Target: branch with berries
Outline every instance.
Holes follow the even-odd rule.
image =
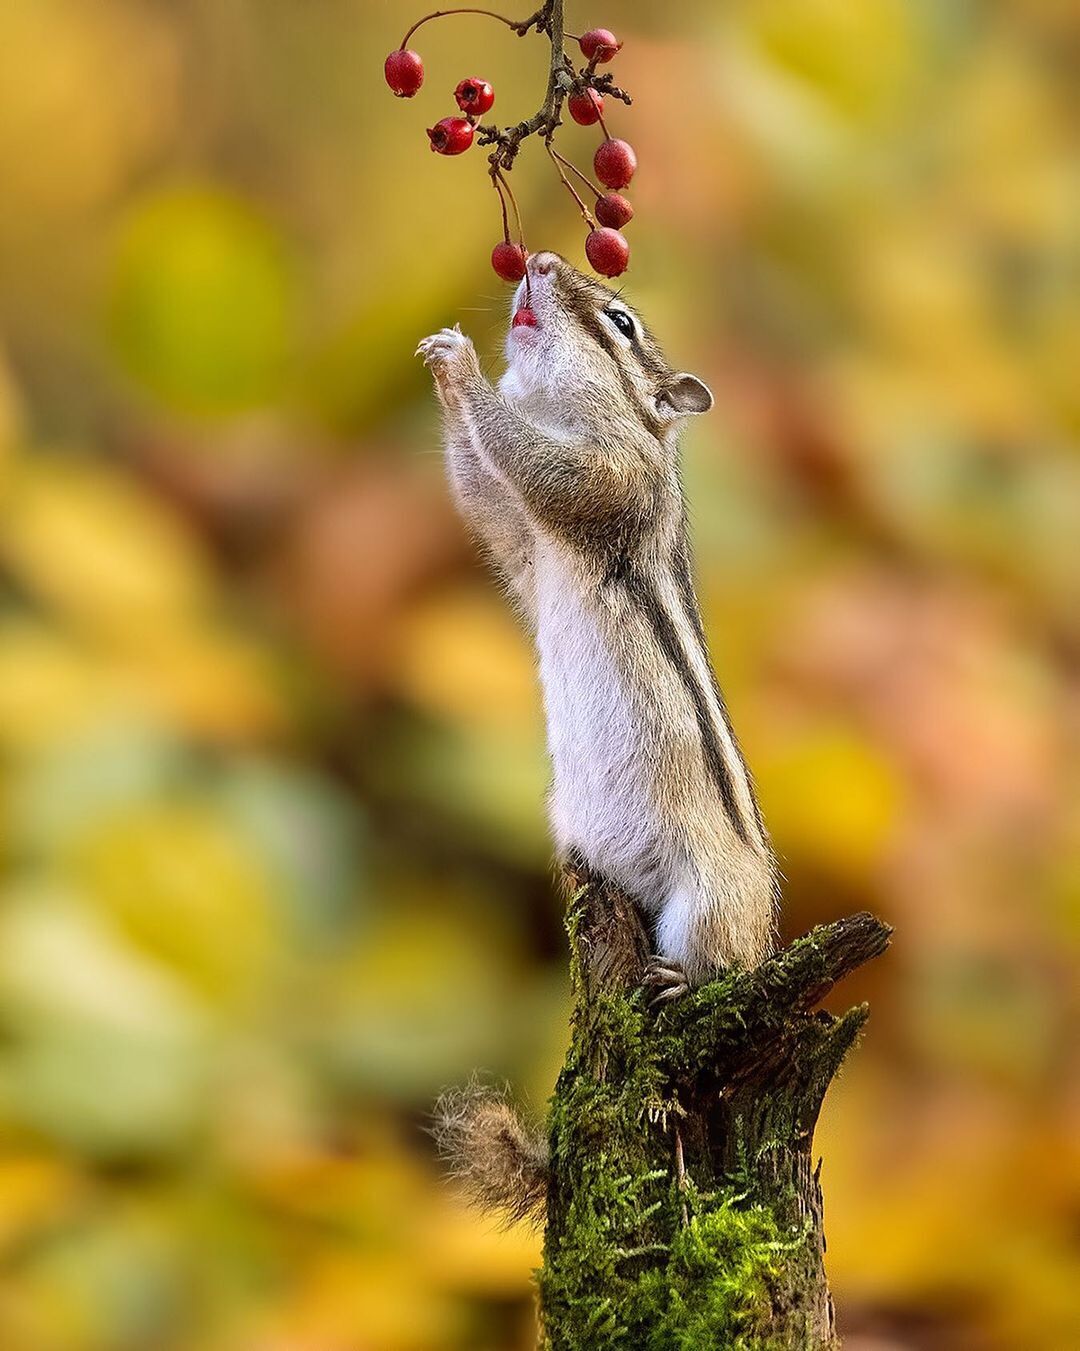
[[[453,93],[460,113],[440,119],[427,133],[432,151],[447,156],[460,155],[475,145],[488,149],[488,173],[500,204],[503,237],[491,254],[492,267],[503,280],[516,283],[526,276],[527,251],[520,211],[509,178],[524,141],[539,136],[562,183],[573,199],[587,228],[584,252],[596,273],[611,278],[626,271],[631,251],[622,230],[635,214],[622,190],[629,186],[638,165],[632,145],[609,134],[605,116],[606,99],[631,105],[631,96],[616,84],[611,73],[598,70],[616,56],[623,43],[607,29],[591,29],[578,36],[564,32],[564,0],[548,0],[527,19],[514,20],[487,9],[461,8],[433,12],[415,22],[384,64],[386,82],[397,97],[412,98],[424,84],[424,64],[419,54],[408,46],[413,34],[427,22],[456,15],[482,15],[500,22],[521,38],[533,33],[548,39],[551,50],[545,101],[531,118],[508,127],[480,122],[496,103],[493,85],[485,79],[462,79]],[[579,126],[599,126],[603,137],[593,158],[593,171],[601,187],[554,147],[564,108]],[[577,66],[566,50],[566,42],[576,42],[584,61]]]

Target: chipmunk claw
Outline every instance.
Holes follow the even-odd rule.
[[[444,328],[437,333],[424,338],[418,344],[415,355],[424,357],[425,364],[430,364],[434,360],[445,359],[469,347],[471,343],[462,331],[458,323],[451,328]]]
[[[650,1007],[672,1002],[687,993],[690,988],[689,981],[681,964],[673,959],[655,953],[648,959],[643,984],[654,988],[658,991],[649,1002]]]
[[[458,324],[423,339],[417,347],[416,355],[420,356],[433,375],[444,403],[455,396],[462,386],[474,377],[480,377],[480,369],[473,343],[462,331]]]

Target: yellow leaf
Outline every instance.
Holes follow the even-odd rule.
[[[519,730],[539,723],[540,704],[532,653],[507,604],[496,593],[473,588],[446,593],[412,611],[403,623],[396,670],[400,689],[422,708],[458,722],[489,728]]]
[[[82,1189],[79,1177],[62,1161],[39,1154],[16,1153],[0,1159],[0,1251],[7,1252],[21,1243],[41,1227],[52,1223],[70,1209]]]
[[[256,644],[211,626],[181,625],[146,636],[139,650],[119,659],[117,677],[122,676],[135,698],[152,713],[203,737],[229,742],[247,741],[280,727],[284,714],[270,662]]]
[[[5,490],[11,457],[22,429],[22,410],[17,390],[4,354],[0,349],[0,502]]]
[[[116,346],[129,370],[159,396],[182,409],[203,413],[226,413],[259,404],[278,393],[291,342],[291,268],[284,242],[253,206],[214,188],[194,187],[168,191],[140,202],[127,222],[120,245],[111,298],[111,327]]]
[[[48,455],[23,461],[13,474],[3,501],[4,528],[0,535],[0,555],[27,588],[69,618],[94,631],[120,635],[132,643],[169,629],[182,617],[204,605],[210,593],[209,571],[196,540],[165,505],[124,477],[100,465],[70,457]]]
[[[780,754],[760,762],[757,775],[764,813],[782,857],[795,855],[856,883],[865,881],[872,869],[882,861],[901,807],[903,788],[898,774],[882,753],[848,727],[813,728],[800,742],[792,738]]]
[[[122,711],[122,698],[107,667],[68,639],[36,622],[11,618],[0,624],[0,744],[29,750],[80,735],[92,725]]]
[[[909,89],[920,53],[911,5],[895,0],[795,0],[762,0],[743,8],[743,19],[770,61],[807,86],[836,112],[853,120],[870,120],[893,107]]]
[[[454,1303],[427,1286],[408,1257],[353,1251],[326,1243],[317,1258],[295,1276],[293,1292],[267,1315],[259,1334],[243,1344],[275,1351],[426,1351],[442,1345],[463,1345],[457,1336],[448,1337],[454,1326]]]
[[[65,863],[70,876],[140,947],[174,968],[201,990],[223,1003],[242,1002],[259,991],[272,951],[276,931],[267,876],[244,842],[231,833],[209,806],[181,801],[164,804],[150,804],[120,813],[96,827],[68,849]]]
[[[4,210],[0,228],[3,233],[68,217],[101,201],[159,144],[177,115],[176,87],[179,70],[176,43],[163,16],[143,7],[100,0],[89,6],[78,0],[41,0],[32,4],[7,4],[0,7],[0,176],[7,205],[18,203],[19,211]]]
[[[470,1296],[501,1300],[529,1298],[532,1288],[532,1272],[541,1265],[542,1237],[540,1231],[524,1223],[506,1229],[493,1222],[444,1185],[445,1198],[425,1216],[424,1241],[421,1252],[425,1274],[430,1281],[442,1288],[466,1293]]]

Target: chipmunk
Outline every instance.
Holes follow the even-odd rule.
[[[757,965],[771,948],[778,875],[751,782],[710,663],[692,576],[676,438],[686,418],[709,411],[714,398],[700,378],[673,370],[636,312],[617,293],[580,273],[555,252],[534,254],[514,299],[505,373],[495,389],[482,374],[473,343],[456,326],[423,340],[418,350],[433,373],[444,414],[448,473],[461,512],[486,549],[536,642],[554,774],[548,809],[559,855],[577,856],[636,900],[654,926],[656,951],[646,978],[663,999],[675,998],[734,962]]]

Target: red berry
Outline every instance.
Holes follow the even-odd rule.
[[[590,62],[601,63],[609,62],[620,50],[622,43],[611,31],[599,28],[590,30],[583,34],[579,40],[581,51]]]
[[[596,201],[595,212],[597,221],[603,226],[618,230],[627,224],[634,216],[634,210],[632,204],[624,197],[616,193],[610,193],[602,196]]]
[[[499,277],[508,282],[518,282],[525,277],[527,253],[521,244],[504,241],[496,246],[491,255],[492,266]]]
[[[590,232],[586,240],[585,248],[587,257],[594,270],[604,277],[616,277],[626,270],[630,254],[629,246],[623,235],[611,228],[599,228]]]
[[[633,149],[627,142],[617,139],[609,139],[601,143],[594,156],[594,169],[597,176],[604,185],[613,189],[620,189],[629,185],[637,168],[637,158]]]
[[[591,88],[573,94],[568,100],[567,106],[571,116],[576,123],[583,126],[593,125],[600,120],[604,102],[603,97]]]
[[[464,152],[471,146],[474,136],[474,129],[471,123],[463,118],[446,117],[440,120],[435,127],[427,130],[433,152],[445,155],[456,155]]]
[[[414,50],[399,49],[392,52],[387,56],[384,67],[386,82],[397,97],[412,98],[422,86],[424,78],[424,70],[421,58]]]
[[[511,323],[513,328],[524,327],[538,327],[538,322],[537,317],[532,309],[527,307],[523,307],[516,312]]]
[[[455,98],[459,108],[464,112],[471,115],[481,115],[489,111],[495,102],[494,89],[488,81],[471,78],[460,82],[455,91]]]

